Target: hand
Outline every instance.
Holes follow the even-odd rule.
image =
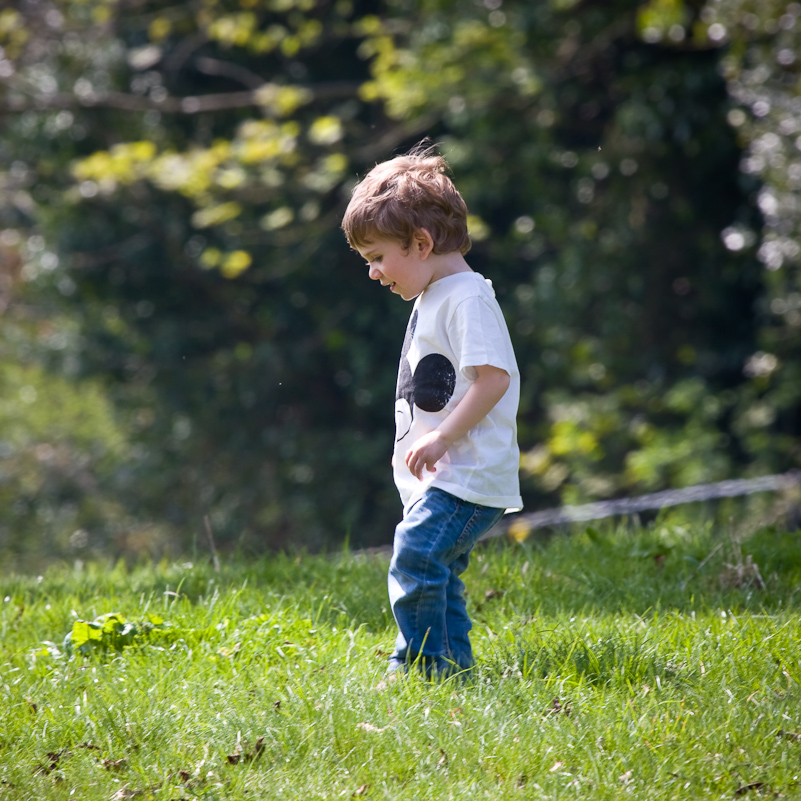
[[[408,451],[405,458],[406,465],[417,479],[422,481],[424,468],[430,472],[436,472],[436,463],[444,456],[447,451],[449,444],[439,431],[435,430],[420,437]]]

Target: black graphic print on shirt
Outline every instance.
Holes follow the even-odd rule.
[[[453,365],[444,355],[437,353],[428,354],[419,361],[413,374],[407,357],[413,340],[419,313],[415,310],[409,322],[403,344],[396,394],[396,401],[405,400],[409,406],[411,418],[407,430],[397,441],[404,439],[408,434],[413,423],[415,406],[426,412],[439,412],[444,408],[453,395],[456,379],[456,373]]]

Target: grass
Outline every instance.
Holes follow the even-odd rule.
[[[225,565],[219,574],[203,563],[132,567],[97,564],[49,569],[42,577],[16,575],[3,578],[0,611],[0,799],[334,799],[670,799],[801,798],[801,618],[801,539],[770,527],[754,533],[738,547],[710,526],[659,523],[647,528],[580,529],[544,543],[491,542],[478,548],[466,577],[479,667],[471,681],[430,684],[416,677],[378,689],[395,633],[385,590],[386,558],[378,555],[282,556]],[[68,656],[63,641],[77,620],[89,621],[114,611],[139,627],[128,646],[103,650],[104,634],[94,654]]]

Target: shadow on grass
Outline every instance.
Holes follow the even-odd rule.
[[[515,675],[524,680],[549,678],[579,680],[591,685],[641,686],[645,684],[656,686],[679,680],[685,671],[682,666],[661,655],[655,646],[643,638],[626,639],[618,635],[591,640],[564,633],[536,642],[527,642],[499,649],[488,661],[487,668],[498,675]]]
[[[801,534],[767,526],[741,539],[710,525],[703,529],[655,524],[647,528],[614,527],[610,524],[604,528],[579,527],[542,539],[531,538],[520,546],[504,540],[488,541],[474,553],[474,566],[466,579],[471,596],[473,617],[491,626],[498,606],[513,607],[519,615],[557,616],[592,612],[643,615],[665,610],[687,613],[716,609],[773,612],[801,605]]]
[[[593,613],[648,616],[670,610],[689,614],[713,609],[770,613],[797,607],[801,601],[801,534],[766,526],[735,542],[728,531],[715,526],[654,521],[649,527],[628,527],[609,523],[603,527],[576,526],[568,531],[518,544],[501,537],[478,545],[465,578],[468,590],[468,608],[473,621],[494,630],[511,620],[528,620],[540,617],[561,618]],[[103,601],[101,612],[118,611],[130,615],[130,610],[113,608],[115,598],[150,598],[152,610],[172,604],[208,605],[225,602],[236,616],[259,615],[288,605],[316,623],[383,631],[394,627],[386,592],[387,554],[339,552],[327,555],[279,554],[254,559],[225,561],[217,574],[205,556],[192,561],[137,565],[90,563],[81,570],[66,566],[51,568],[42,580],[23,576],[5,577],[4,595],[18,597],[65,593],[75,598],[75,608]],[[624,659],[623,653],[607,643],[603,654],[583,653],[579,645],[571,658],[604,665],[611,659]],[[561,650],[546,659],[559,662]]]

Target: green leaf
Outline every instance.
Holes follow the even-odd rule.
[[[596,545],[601,545],[606,543],[598,531],[593,526],[588,526],[585,531],[589,539]]]

